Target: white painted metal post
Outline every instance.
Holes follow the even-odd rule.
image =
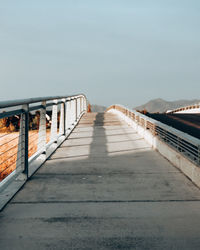
[[[77,98],[76,101],[76,111],[77,109],[76,118],[76,122],[78,120],[79,114],[79,98]]]
[[[25,179],[28,175],[28,138],[29,120],[29,106],[26,104],[22,106],[22,109],[26,112],[22,114],[21,113],[20,123],[20,127],[18,144],[18,148],[16,164],[16,172],[18,173],[22,172],[26,175],[22,175],[25,176],[21,178]]]
[[[77,98],[75,98],[75,123],[76,123],[78,116],[78,111],[77,106],[78,108],[77,102]]]
[[[52,107],[52,116],[51,131],[50,140],[52,141],[56,141],[57,139],[57,100],[54,100],[54,103]]]
[[[82,112],[82,97],[80,97],[79,100],[79,104],[80,110],[79,108],[80,112],[80,116]]]
[[[77,98],[77,121],[80,116],[80,98],[81,97]]]
[[[40,120],[39,127],[38,142],[37,149],[38,151],[41,150],[44,152],[46,152],[46,102],[43,102],[42,104],[43,108],[40,111]]]
[[[70,103],[70,126],[72,126],[73,122],[73,110],[74,112],[73,107],[73,101],[71,98]]]
[[[85,96],[84,99],[84,109],[87,113],[87,104]]]
[[[82,97],[82,111],[84,111],[84,97]]]
[[[74,122],[74,101],[72,98],[70,101],[70,126],[72,126]]]
[[[82,95],[80,98],[80,115],[82,112]]]
[[[76,99],[73,99],[73,124],[75,124],[76,120]]]
[[[69,130],[69,129],[71,126],[71,120],[70,111],[71,101],[69,100],[67,100],[66,105],[65,114],[66,112],[65,119],[65,133],[68,134]]]
[[[25,160],[24,162],[25,156],[25,149],[24,151],[25,147],[25,114],[21,114],[20,123],[20,127],[18,143],[17,162],[16,160],[16,170],[19,174],[19,172],[23,172],[25,169]]]
[[[72,99],[71,102],[71,127],[74,123],[75,115],[75,104],[74,106],[75,102],[74,104],[74,99]]]
[[[60,116],[59,131],[59,135],[65,134],[64,133],[65,119],[64,118],[65,114],[64,110],[65,112],[65,106],[64,108],[65,104],[65,99],[63,99],[61,105]]]
[[[83,101],[82,103],[83,97],[80,97],[80,112],[82,115],[83,109]]]

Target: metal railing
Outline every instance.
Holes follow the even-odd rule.
[[[187,106],[182,107],[172,110],[167,111],[166,113],[172,114],[175,113],[186,113],[191,111],[192,110],[198,110],[198,114],[200,111],[200,102],[199,104],[195,104]]]
[[[24,179],[29,178],[44,162],[69,135],[78,122],[81,117],[87,110],[87,100],[84,94],[78,94],[80,95],[68,96],[58,96],[42,98],[35,98],[12,101],[8,101],[0,102],[0,190],[2,190],[8,183],[12,179],[22,175]]]
[[[164,142],[184,156],[197,165],[200,165],[200,140],[187,134],[176,129],[166,125],[160,122],[146,116],[134,110],[131,110],[127,108],[120,105],[112,105],[106,110],[108,111],[113,109],[118,111],[122,113],[133,121],[136,123],[134,124],[141,126],[144,130],[148,130],[152,135],[157,137],[162,141]]]

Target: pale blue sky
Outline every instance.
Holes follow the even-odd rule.
[[[127,105],[131,107],[141,104],[151,99],[160,97],[168,100],[200,98],[200,0],[194,0],[71,0],[0,0],[0,100],[41,96],[71,94],[83,92],[87,95],[90,102],[105,105],[116,103]]]

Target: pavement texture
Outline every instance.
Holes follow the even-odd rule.
[[[0,214],[0,249],[42,249],[164,249],[200,249],[200,190],[186,177],[157,152],[153,150],[135,131],[116,116],[109,113],[89,113],[84,115],[77,127],[70,136],[52,156],[26,184]]]

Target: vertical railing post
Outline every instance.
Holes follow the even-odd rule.
[[[84,99],[84,109],[87,113],[87,102],[85,96]]]
[[[79,104],[78,106],[79,102],[78,104],[78,98],[76,98],[76,122],[78,120],[79,110]]]
[[[80,112],[82,115],[83,109],[83,97],[81,95],[80,100]]]
[[[77,98],[75,98],[75,123],[77,120],[78,116],[78,112],[77,108],[78,108],[77,102]]]
[[[72,102],[72,125],[76,124],[75,123],[76,117],[76,111],[75,100],[73,97]]]
[[[59,131],[59,135],[64,135],[65,133],[65,99],[63,99],[61,105],[60,116]]]
[[[28,179],[29,170],[28,166],[29,167],[28,161],[29,155],[28,156],[29,150],[29,136],[28,138],[29,134],[29,106],[28,104],[23,106],[25,106],[25,173]]]
[[[46,101],[42,102],[42,107],[40,113],[40,120],[39,127],[38,142],[37,149],[38,151],[41,150],[44,152],[42,153],[46,153],[46,102],[44,102]]]
[[[52,141],[56,141],[57,139],[57,100],[54,100],[53,106],[52,109],[52,116],[51,131],[50,140]]]
[[[66,111],[67,105],[67,101],[65,98],[63,105],[64,111],[63,109],[64,112],[63,117],[64,121],[63,122],[64,126],[63,131],[63,133],[66,137],[66,124],[67,126],[66,121]]]
[[[20,127],[18,144],[18,148],[16,164],[16,169],[17,173],[23,173],[25,176],[25,178],[28,178],[28,139],[29,121],[29,108],[28,104],[26,104],[22,106],[22,108],[24,111],[25,112],[21,114],[20,123]],[[24,180],[24,177],[23,178]]]
[[[79,109],[80,111],[80,104],[79,100],[80,100],[78,96],[77,101],[77,120],[78,120],[80,113]]]
[[[19,174],[19,172],[23,172],[25,169],[24,163],[25,161],[24,162],[25,156],[25,150],[24,152],[25,146],[25,113],[22,113],[20,117],[20,128],[19,133],[18,146],[17,157],[16,166],[16,170]]]
[[[74,123],[75,112],[74,105],[74,99],[71,99],[70,104],[70,114],[71,112],[70,117],[71,117],[70,120],[71,122],[70,123],[71,127]]]
[[[84,97],[82,97],[82,111],[85,111],[84,101]]]
[[[81,112],[81,101],[80,96],[77,100],[78,110],[77,118],[79,119]]]
[[[73,110],[74,112],[73,107],[73,99],[70,99],[70,129],[72,127],[73,121]]]
[[[73,102],[73,126],[75,124],[76,120],[76,100],[74,97]]]
[[[65,134],[68,134],[69,130],[71,126],[71,107],[70,109],[71,104],[71,100],[67,100],[66,102],[66,106],[65,115],[66,113],[65,118]]]
[[[70,128],[72,126],[73,122],[73,99],[70,99]]]
[[[67,110],[66,111],[68,115],[67,118],[68,116],[68,123],[67,121],[68,125],[68,128],[71,128],[72,122],[72,102],[71,97],[68,101]]]

